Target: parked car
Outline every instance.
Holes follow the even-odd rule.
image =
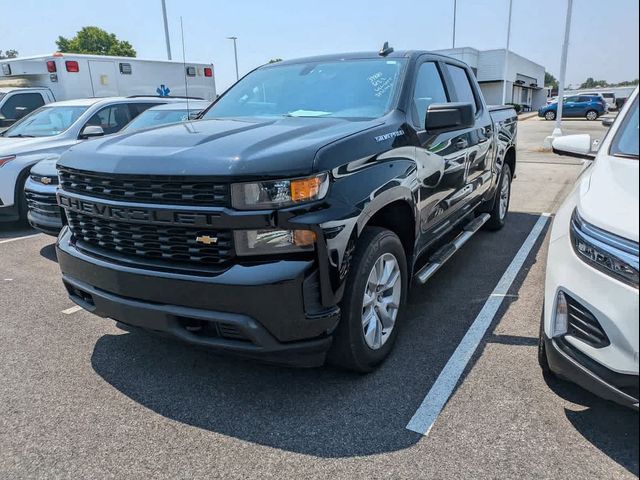
[[[211,101],[216,98],[213,64],[156,60],[147,60],[135,58],[65,53],[0,60],[0,129],[10,125],[35,109],[50,102],[95,97],[131,96],[189,96]]]
[[[563,117],[584,117],[589,120],[595,120],[601,115],[606,113],[606,103],[600,96],[592,96],[576,95],[564,98],[563,107]],[[555,102],[541,107],[538,111],[538,116],[550,120],[556,120],[558,104]]]
[[[259,67],[230,88],[196,122],[156,128],[80,144],[66,152],[57,163],[60,181],[58,197],[68,222],[57,241],[57,258],[70,299],[89,311],[128,326],[160,331],[190,344],[270,361],[307,366],[321,365],[327,355],[332,363],[360,372],[371,371],[390,354],[410,282],[425,283],[483,224],[494,231],[505,224],[516,160],[517,115],[511,107],[488,108],[472,70],[459,60],[426,52],[394,52],[387,46],[379,53],[335,55],[279,62]]]
[[[54,101],[53,93],[47,88],[3,87],[0,81],[0,132],[4,131],[9,126],[38,108],[46,104]]]
[[[32,166],[39,161],[61,153],[76,144],[84,140],[117,132],[133,118],[149,107],[174,101],[167,98],[132,98],[113,97],[100,99],[96,98],[65,101],[48,104],[28,115],[0,134],[0,222],[5,221],[27,220],[27,200],[24,194],[24,186]]]
[[[161,105],[150,108],[138,116],[125,126],[120,133],[131,133],[134,131],[147,128],[153,128],[164,125],[183,122],[190,119],[192,120],[197,119],[202,112],[212,103],[210,102],[193,100],[188,102],[178,102]]]
[[[56,163],[60,156],[56,155],[36,163],[31,169],[29,177],[25,184],[25,192],[28,208],[28,220],[32,227],[47,234],[57,236],[62,228],[64,221],[62,210],[58,207],[56,199],[57,181]],[[162,104],[149,108],[141,113],[127,124],[119,133],[131,133],[137,130],[185,121],[190,117],[195,119],[211,102],[193,100],[188,103],[181,102]]]
[[[612,111],[617,109],[616,98],[615,94],[612,92],[581,92],[580,95],[593,96],[597,96],[601,97],[606,104],[607,105],[607,109]]]
[[[639,217],[638,94],[637,89],[601,143],[594,161],[590,152],[591,140],[589,135],[574,135],[557,138],[552,146],[556,153],[586,158],[593,162],[579,178],[573,190],[556,214],[551,233],[546,274],[544,311],[538,351],[541,369],[572,381],[600,396],[638,410],[639,387],[638,374],[639,332],[638,327]]]

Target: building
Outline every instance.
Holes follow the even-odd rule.
[[[504,64],[507,52],[505,49],[486,50],[482,51],[469,47],[464,47],[437,51],[435,52],[461,60],[468,64],[475,73],[487,103],[492,104],[513,103],[520,104],[530,109],[535,110],[546,104],[547,91],[544,87],[545,67],[534,62],[511,51],[508,51],[508,61],[506,79],[504,73]],[[506,81],[506,102],[503,102],[503,87]]]

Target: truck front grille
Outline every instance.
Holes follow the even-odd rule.
[[[61,218],[61,210],[57,203],[55,194],[43,194],[25,190],[25,194],[29,210],[40,215],[53,218]]]
[[[157,204],[186,205],[213,206],[224,207],[230,205],[230,189],[227,183],[217,182],[201,177],[183,177],[148,175],[111,174],[90,172],[66,168],[59,168],[60,187],[65,191],[78,193],[94,197],[127,202],[143,202]]]
[[[233,256],[233,237],[230,230],[199,229],[195,227],[181,227],[123,222],[100,218],[73,211],[67,211],[68,225],[77,240],[102,249],[116,252],[122,255],[146,258],[178,263],[191,263],[203,265],[219,265]]]

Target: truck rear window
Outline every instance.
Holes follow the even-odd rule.
[[[382,116],[390,110],[404,65],[404,59],[363,59],[361,60],[317,62],[268,66],[257,70],[247,76],[234,86],[205,114],[204,118],[255,117],[275,117],[280,116],[303,117],[376,118]]]

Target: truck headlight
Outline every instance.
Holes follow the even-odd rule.
[[[570,235],[573,248],[579,258],[604,273],[638,289],[639,283],[639,249],[638,244],[600,229],[584,221],[575,209],[571,221]]]
[[[293,253],[313,250],[315,246],[316,236],[315,232],[308,230],[293,230],[270,229],[266,230],[236,230],[234,233],[235,246],[236,254],[240,256],[255,255],[262,255],[286,253]]]
[[[286,207],[306,202],[322,199],[327,194],[329,183],[329,177],[326,172],[312,177],[244,183],[231,184],[232,206],[240,210],[250,210],[269,209]]]

